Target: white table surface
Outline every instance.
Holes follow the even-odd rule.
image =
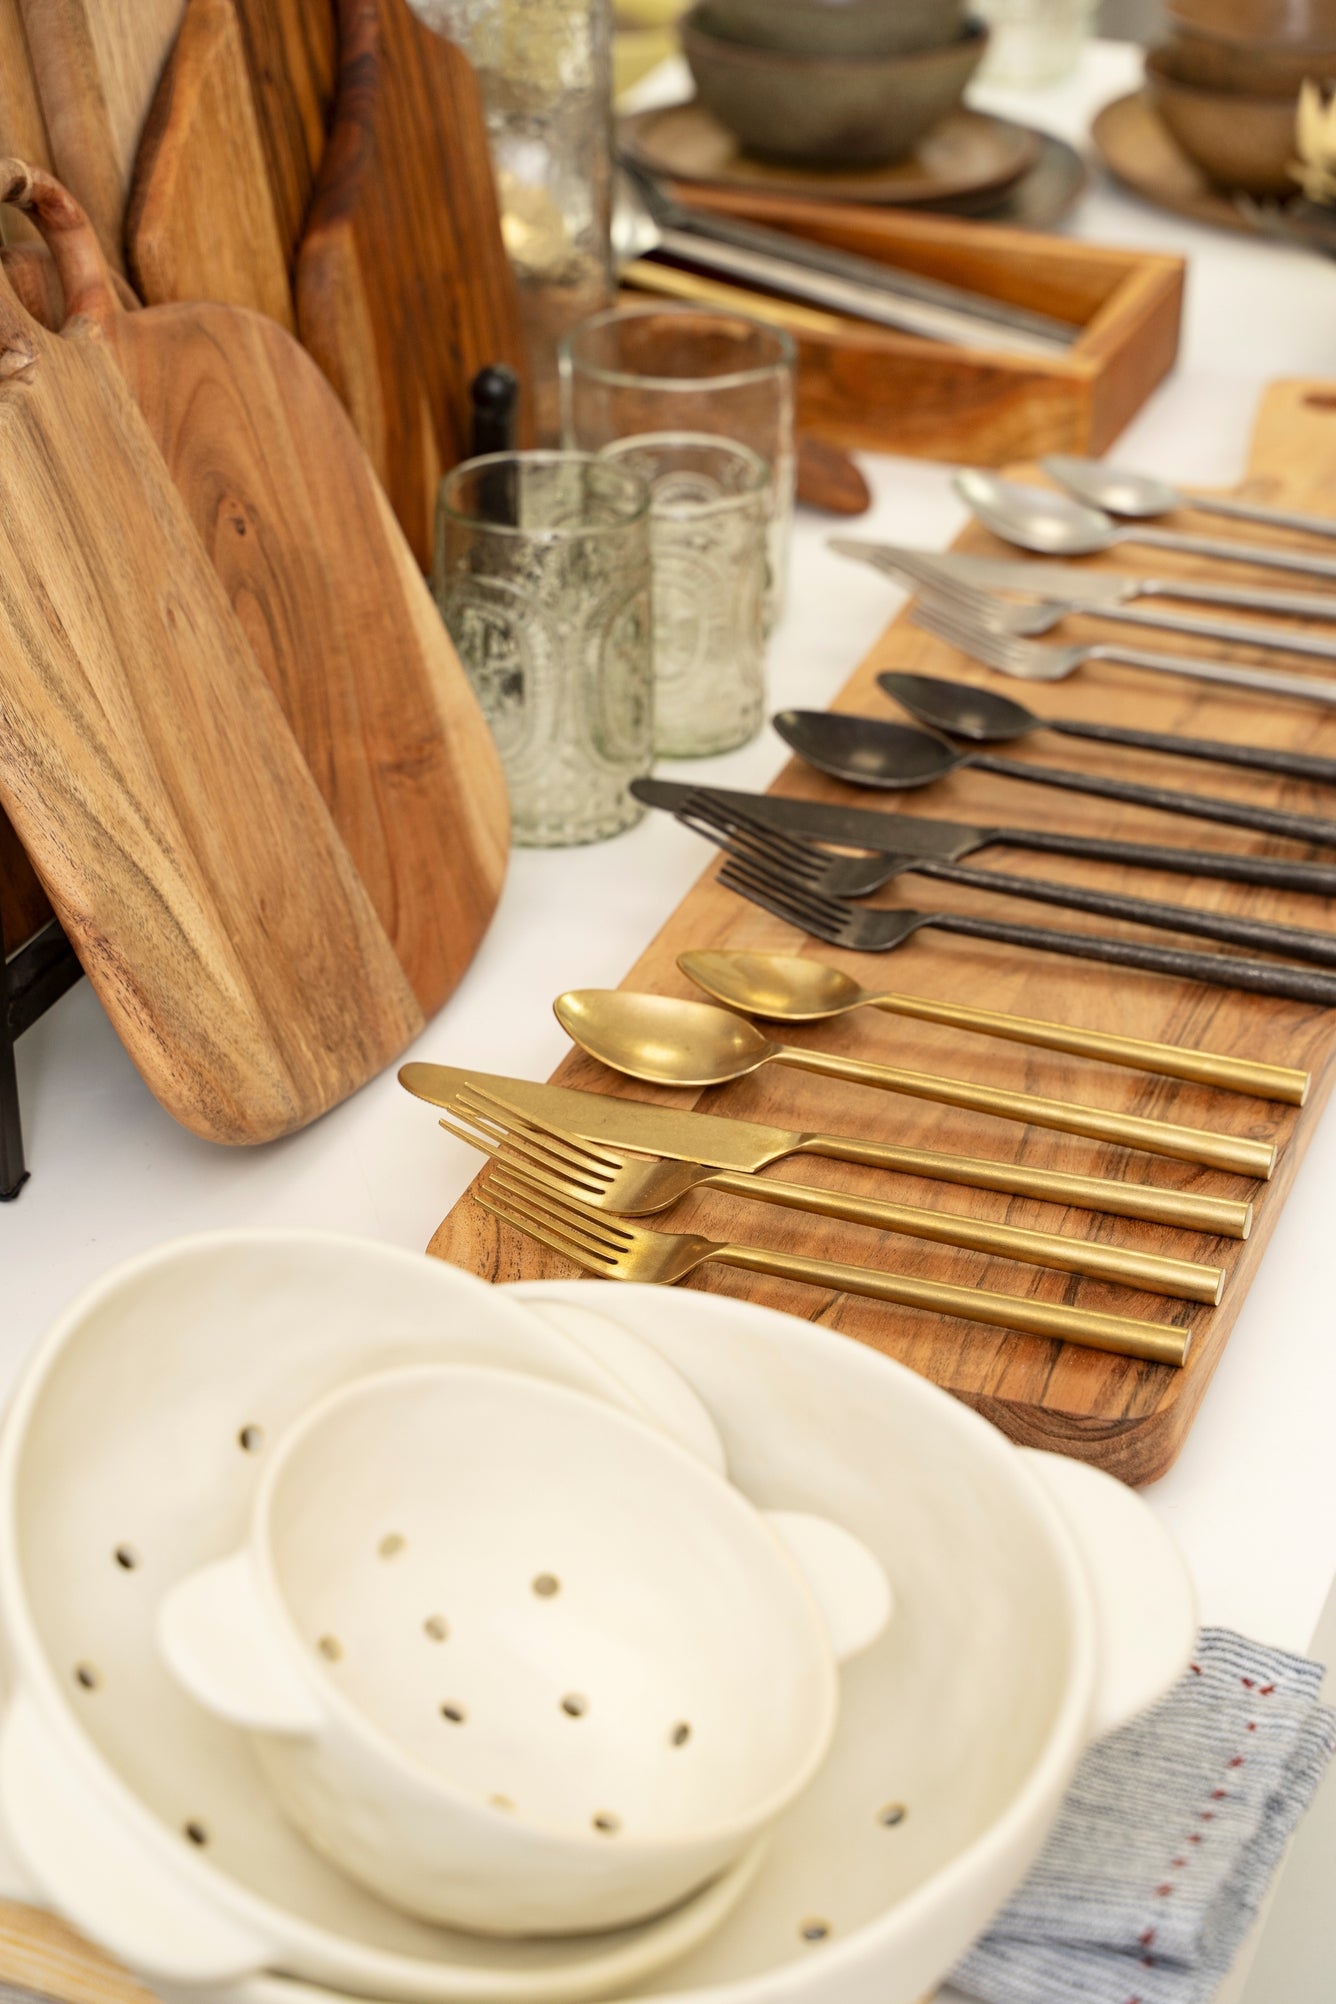
[[[83,982],[20,1041],[18,1057],[31,1183],[0,1215],[0,1392],[6,1392],[41,1332],[76,1289],[128,1255],[181,1234],[228,1225],[322,1225],[420,1249],[473,1174],[477,1160],[386,1074],[306,1133],[257,1151],[215,1149],[179,1130],[148,1094]],[[1145,1494],[1185,1549],[1198,1581],[1203,1617],[1296,1649],[1308,1646],[1336,1569],[1336,1481],[1330,1431],[1336,1407],[1336,1261],[1330,1238],[1336,1178],[1336,1114],[1329,1113],[1316,1136],[1196,1425],[1173,1471]],[[1336,375],[1336,266],[1293,249],[1201,229],[1147,208],[1102,178],[1067,227],[1076,236],[1191,255],[1186,331],[1179,367],[1117,444],[1121,460],[1188,482],[1226,483],[1240,476],[1262,384],[1282,374]],[[547,1001],[569,985],[614,985],[703,867],[701,843],[655,813],[609,844],[559,852],[518,851],[495,923],[463,985],[408,1055],[542,1079],[567,1048]],[[884,580],[825,551],[830,522],[799,511],[789,611],[771,649],[774,704],[825,705],[875,638],[899,601]],[[945,466],[872,455],[863,462],[876,494],[876,512],[857,523],[858,534],[941,547],[963,521]],[[1095,108],[1135,83],[1140,58],[1130,47],[1094,44],[1075,79],[1046,93],[985,95],[987,102],[1079,141]],[[769,732],[739,753],[679,770],[734,786],[763,787],[783,761],[780,742]]]

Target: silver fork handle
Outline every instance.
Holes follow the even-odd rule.
[[[1085,658],[1118,662],[1135,667],[1174,674],[1190,679],[1245,689],[1259,693],[1297,698],[1325,706],[1336,706],[1336,682],[1239,666],[1233,666],[1192,656],[1144,651],[1111,643],[1100,643],[1085,650]]]
[[[1201,537],[1128,524],[1121,526],[1118,539],[1145,545],[1251,565],[1336,579],[1336,559],[1283,551],[1263,546],[1255,546],[1228,539]]]
[[[1193,495],[1189,497],[1192,510],[1210,513],[1261,525],[1329,538],[1336,538],[1336,519],[1278,510],[1230,499]]]
[[[1327,660],[1336,660],[1336,641],[1298,633],[1290,634],[1278,629],[1261,627],[1251,622],[1204,619],[1084,602],[1072,608],[1084,614],[1113,622],[1180,633],[1221,643],[1247,645],[1267,650],[1304,655]]]

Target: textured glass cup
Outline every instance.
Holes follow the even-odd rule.
[[[750,740],[760,728],[764,712],[764,611],[768,582],[769,471],[764,462],[747,447],[708,434],[658,433],[622,440],[606,448],[601,459],[635,473],[649,489],[652,578],[655,751],[666,756],[689,757],[722,753]]]
[[[540,452],[493,455],[463,463],[443,480],[438,503],[433,587],[441,613],[498,745],[510,792],[513,839],[522,846],[562,846],[602,839],[637,821],[645,810],[628,794],[629,781],[649,772],[653,751],[649,499],[644,483],[630,471],[578,453]]]
[[[593,315],[571,331],[562,344],[561,363],[566,443],[574,448],[598,452],[617,439],[664,431],[706,433],[735,440],[757,454],[770,470],[770,536],[771,582],[766,625],[772,625],[781,605],[794,494],[794,345],[787,334],[739,315],[656,304]]]

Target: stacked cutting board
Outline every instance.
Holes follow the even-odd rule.
[[[0,147],[28,156],[4,165],[0,364],[6,600],[0,612],[0,924],[12,950],[55,912],[147,1083],[178,1120],[211,1140],[257,1142],[304,1125],[390,1062],[450,992],[474,953],[500,894],[508,832],[505,786],[489,735],[423,582],[439,473],[467,454],[471,377],[499,360],[522,368],[516,296],[503,249],[477,85],[460,54],[391,0],[0,0]]]

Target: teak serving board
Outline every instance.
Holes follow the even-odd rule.
[[[674,190],[683,203],[752,220],[1056,317],[1081,330],[1067,353],[1034,359],[992,352],[983,332],[976,347],[960,349],[836,316],[797,316],[793,329],[798,348],[798,420],[801,428],[845,446],[992,465],[1059,452],[1096,454],[1106,450],[1173,366],[1179,342],[1185,265],[1181,258],[1112,248],[984,222],[683,185]]]
[[[838,964],[868,984],[1312,1069],[1314,1083],[1304,1111],[862,1011],[829,1025],[779,1030],[785,1040],[1283,1143],[1277,1175],[1265,1186],[1000,1120],[959,1113],[774,1066],[729,1087],[689,1095],[629,1084],[574,1051],[554,1075],[558,1082],[753,1119],[1257,1199],[1251,1239],[1226,1241],[806,1159],[766,1172],[858,1191],[1222,1264],[1228,1275],[1223,1305],[1215,1311],[703,1193],[660,1222],[678,1228],[1188,1325],[1195,1332],[1190,1361],[1177,1371],[709,1266],[686,1284],[749,1297],[814,1320],[877,1347],[965,1399],[1019,1440],[1083,1457],[1136,1484],[1154,1479],[1171,1465],[1199,1408],[1336,1075],[1336,1017],[1314,1008],[927,933],[893,956],[839,954],[718,888],[713,861],[626,977],[625,987],[694,995],[674,963],[688,946],[805,953]],[[1101,663],[1058,685],[1019,691],[1038,712],[1336,753],[1336,715],[1298,703],[1279,704]],[[908,810],[976,823],[1088,830],[1191,847],[1260,848],[1232,831],[968,772],[903,802]],[[1275,384],[1262,406],[1246,491],[1258,499],[1336,514],[1336,384]],[[1160,779],[1191,788],[1331,815],[1332,795],[1313,786],[1039,737],[1015,751],[1026,760]],[[573,1273],[574,1268],[493,1221],[467,1193],[435,1234],[430,1251],[498,1281]],[[842,691],[836,708],[893,716],[873,677],[897,665],[1016,690],[910,625],[902,613]],[[1134,888],[1152,897],[1324,927],[1336,917],[1326,900],[1141,872]],[[1109,869],[996,850],[982,865],[1112,885]],[[876,804],[793,763],[776,780],[779,794]],[[983,909],[977,893],[907,878],[902,901],[927,909]],[[1091,920],[996,899],[1001,917],[1105,931]],[[430,1057],[465,1066],[470,1054],[447,1041]],[[1002,546],[973,529],[963,547],[1001,554]],[[1100,566],[1136,570],[1139,552],[1129,547]],[[1202,562],[1155,552],[1155,565],[1203,570]]]

